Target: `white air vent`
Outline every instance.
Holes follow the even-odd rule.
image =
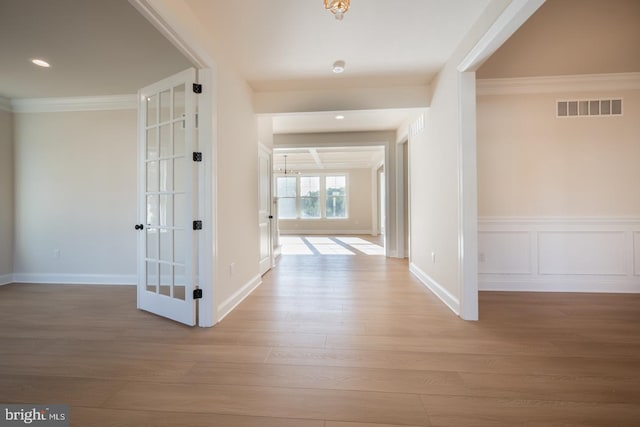
[[[556,113],[558,118],[573,117],[604,116],[622,116],[622,98],[616,99],[586,100],[563,100],[557,101],[557,106]]]

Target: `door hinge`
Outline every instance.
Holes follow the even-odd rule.
[[[193,92],[197,94],[201,94],[202,92],[202,85],[197,83],[193,83]]]
[[[193,222],[193,230],[202,230],[202,225],[203,227],[202,220],[196,220],[194,221]]]
[[[193,152],[193,161],[196,162],[202,162],[202,152]]]
[[[193,292],[193,299],[202,299],[203,295],[203,293],[202,289],[194,289]]]

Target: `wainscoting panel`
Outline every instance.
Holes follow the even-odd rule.
[[[509,274],[531,274],[530,245],[530,233],[526,231],[522,232],[518,231],[513,231],[509,232],[503,231],[486,231],[484,232],[479,232],[478,240],[479,248],[483,248],[479,252],[479,273],[486,273]]]
[[[517,217],[499,218],[492,217],[479,219],[478,254],[479,290],[585,292],[640,292],[640,218],[521,218]]]
[[[551,274],[569,275],[573,274],[588,275],[626,275],[625,242],[625,232],[596,232],[584,231],[570,232],[538,232],[539,273],[547,275]]]

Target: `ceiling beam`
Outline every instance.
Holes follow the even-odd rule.
[[[311,148],[308,150],[311,155],[313,158],[316,164],[319,169],[324,169],[324,166],[320,157],[318,154],[316,149],[315,148]]]

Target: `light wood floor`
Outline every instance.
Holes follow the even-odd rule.
[[[72,425],[86,427],[133,426],[314,427],[417,426],[640,426],[640,295],[481,293],[481,321],[467,323],[457,318],[408,273],[407,262],[375,256],[284,256],[260,287],[219,325],[208,329],[186,327],[135,309],[135,288],[122,286],[16,285],[0,286],[0,403],[70,403]]]

